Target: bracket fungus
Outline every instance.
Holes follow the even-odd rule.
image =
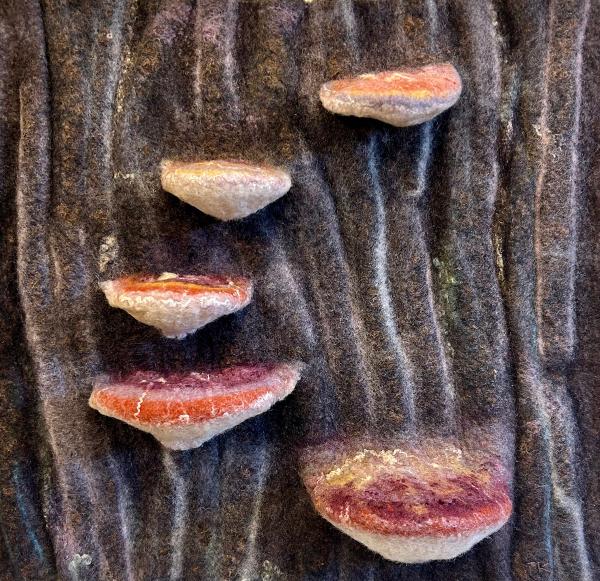
[[[249,304],[252,296],[252,284],[247,278],[239,277],[180,275],[172,273],[164,273],[158,277],[149,275],[131,276],[99,283],[110,305],[124,310],[140,322],[156,327],[167,337],[180,339],[222,316],[238,311]]]
[[[88,404],[104,415],[118,419],[143,431],[150,433],[166,447],[175,450],[185,450],[198,447],[208,440],[267,410],[291,393],[300,377],[301,363],[237,366],[222,369],[162,375],[158,372],[139,371],[124,377],[99,380],[94,387]]]
[[[405,563],[419,563],[435,560],[451,559],[469,550],[472,546],[500,528],[507,522],[512,510],[507,476],[499,458],[491,454],[463,451],[439,439],[417,446],[347,446],[332,444],[310,449],[305,453],[303,478],[316,510],[334,526],[387,559]]]
[[[225,221],[243,218],[263,208],[288,192],[291,186],[291,177],[285,170],[268,165],[255,165],[245,161],[214,160],[188,163],[165,160],[162,165],[161,182],[163,189],[206,214]]]
[[[432,119],[455,104],[463,88],[460,77],[453,64],[445,63],[413,68],[406,68],[374,73],[369,73],[350,78],[335,80],[323,84],[320,91],[320,98],[323,105],[329,111],[342,115],[373,118],[400,127],[416,125]]]

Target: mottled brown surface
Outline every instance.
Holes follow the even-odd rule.
[[[600,5],[590,0],[423,1],[179,0],[7,0],[0,3],[0,573],[1,579],[160,580],[170,579],[587,580],[600,576],[600,413],[600,149]],[[506,527],[456,561],[406,567],[384,561],[330,526],[313,509],[299,475],[298,447],[306,442],[348,435],[461,437],[473,429],[502,444],[503,459],[513,476],[514,515]],[[182,369],[197,365],[228,365],[240,360],[301,360],[309,364],[293,394],[270,411],[192,452],[166,453],[152,437],[95,413],[87,404],[95,375],[143,367]],[[256,284],[253,304],[181,341],[168,340],[106,303],[97,282],[139,271],[245,274]],[[450,110],[420,127],[397,129],[374,121],[334,116],[321,107],[318,88],[330,79],[433,62],[453,62],[464,81],[460,100]],[[218,223],[160,189],[160,161],[214,158],[267,161],[290,170],[294,185],[286,196],[241,222]]]

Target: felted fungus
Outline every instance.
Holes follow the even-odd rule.
[[[300,377],[301,364],[289,364],[236,366],[224,369],[162,375],[158,372],[140,371],[121,378],[104,379],[95,384],[88,405],[103,414],[120,420],[152,435],[168,448],[175,450],[185,450],[198,447],[211,438],[228,430],[248,419],[264,412],[291,393]]]
[[[252,285],[250,281],[242,277],[179,275],[172,273],[164,273],[158,277],[149,275],[131,276],[99,283],[110,305],[124,310],[140,322],[156,327],[166,336],[180,339],[220,317],[237,311],[248,305],[252,296]]]
[[[443,441],[430,441],[419,447],[406,445],[401,447],[360,446],[348,447],[331,444],[308,450],[304,459],[304,481],[316,509],[331,524],[387,559],[405,563],[419,563],[434,560],[451,559],[469,550],[473,545],[502,527],[508,519],[512,509],[507,478],[504,468],[496,456],[479,452],[465,452]]]
[[[161,181],[163,189],[205,213],[221,220],[231,220],[243,218],[259,210],[287,193],[291,186],[291,176],[282,169],[267,165],[256,165],[243,161],[216,160],[188,163],[165,160],[162,165]]]
[[[326,109],[336,114],[373,118],[400,127],[416,125],[431,119],[455,104],[460,95],[462,87],[460,76],[452,64],[446,63],[413,68],[403,68],[382,72],[365,74],[355,77],[331,81],[321,86],[320,99]]]

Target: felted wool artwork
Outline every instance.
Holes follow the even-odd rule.
[[[179,275],[175,273],[163,273],[158,276],[130,276],[103,282],[99,285],[111,306],[122,309],[139,321],[159,329],[166,337],[181,339],[219,318],[237,311],[248,305],[252,296],[252,285],[250,281],[241,277]]]
[[[96,383],[89,400],[89,405],[104,415],[115,418],[152,435],[170,450],[189,450],[200,446],[210,439],[267,410],[292,392],[300,376],[300,366],[296,364],[278,365],[240,365],[223,369],[210,369],[185,373],[167,374],[140,371],[124,377],[104,378]]]
[[[297,580],[301,581],[588,580],[600,578],[600,183],[600,3],[589,0],[93,0],[3,0],[0,11],[0,581]],[[200,386],[186,383],[192,373],[263,365],[268,394],[246,379]],[[271,372],[289,363],[294,372],[273,383]],[[153,382],[151,397],[143,396],[142,380]]]
[[[500,458],[485,448],[485,441],[477,438],[471,450],[457,448],[447,438],[423,440],[417,444],[397,438],[389,442],[335,441],[305,451],[303,461],[305,467],[304,480],[315,507],[324,518],[341,530],[389,560],[405,563],[422,563],[434,560],[452,559],[466,552],[475,544],[504,526],[511,514],[512,505],[509,495],[509,480]]]
[[[167,160],[162,162],[161,184],[164,189],[207,214],[222,220],[241,219],[257,211],[284,195],[291,188],[291,178],[285,171],[269,166],[250,164],[244,161],[212,160],[193,163],[180,163]]]

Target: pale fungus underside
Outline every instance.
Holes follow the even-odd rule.
[[[291,178],[285,170],[268,165],[256,165],[244,161],[214,160],[188,163],[165,160],[162,164],[161,182],[163,189],[171,193],[204,213],[224,221],[243,218],[263,208],[285,194],[291,188]]]
[[[110,305],[124,310],[139,321],[158,329],[167,337],[180,339],[221,317],[235,312],[248,305],[252,297],[253,288],[250,280],[240,277],[180,275],[173,273],[164,273],[159,276],[143,275],[126,277],[100,283]]]

